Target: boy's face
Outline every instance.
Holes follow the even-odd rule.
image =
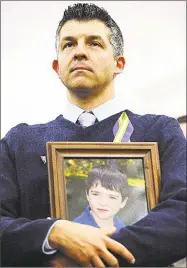
[[[117,214],[120,209],[124,207],[127,201],[128,197],[123,201],[122,202],[122,198],[121,193],[120,193],[114,190],[110,190],[103,187],[102,187],[100,182],[98,182],[96,186],[96,184],[92,186],[89,190],[88,194],[86,194],[92,214],[101,219],[106,220],[112,218]]]

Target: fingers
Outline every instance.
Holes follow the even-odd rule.
[[[94,266],[92,265],[91,262],[86,261],[82,261],[80,262],[81,266],[81,267],[85,267],[90,268]]]
[[[107,250],[104,251],[103,250],[101,254],[100,254],[103,260],[105,260],[105,262],[109,265],[107,266],[114,267],[119,267],[119,264],[117,259]],[[103,265],[102,267],[104,267]]]
[[[99,256],[96,255],[92,257],[92,262],[94,265],[94,267],[105,267],[104,263],[102,261]]]
[[[64,265],[63,267],[63,264],[61,262],[55,261],[51,263],[52,267],[58,268],[65,267]]]
[[[116,231],[116,227],[113,227],[109,229],[101,229],[104,235],[109,236],[113,235]]]
[[[106,237],[106,241],[107,245],[106,243],[107,248],[116,253],[125,259],[130,263],[135,263],[135,259],[134,257],[128,249],[124,246],[116,241],[115,241],[112,239],[108,237]]]

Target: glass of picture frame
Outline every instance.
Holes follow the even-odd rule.
[[[113,214],[114,219],[118,220],[125,225],[131,225],[147,215],[148,212],[155,207],[158,202],[160,189],[160,167],[159,162],[158,147],[156,142],[105,143],[81,142],[47,142],[47,156],[49,180],[49,186],[51,213],[51,218],[59,218],[82,223],[92,225],[92,221],[88,221],[86,213],[93,212],[91,214],[94,218],[94,205],[95,207],[95,213],[104,218],[108,217]],[[122,174],[121,178],[126,181],[126,184],[117,185],[117,177],[111,180],[110,185],[100,180],[98,175],[92,184],[88,187],[90,176],[93,182],[92,175],[99,168],[106,171],[107,177],[109,177],[111,169],[118,172],[118,178]],[[89,196],[91,190],[94,198],[94,202],[91,206]],[[115,200],[115,193],[120,198],[121,204]],[[112,212],[112,206],[116,208]],[[126,201],[124,206],[124,199]],[[124,187],[126,192],[124,193]]]

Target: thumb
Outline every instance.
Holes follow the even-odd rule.
[[[116,227],[110,227],[112,228],[105,229],[101,229],[104,234],[108,236],[109,236],[113,235],[116,231]]]

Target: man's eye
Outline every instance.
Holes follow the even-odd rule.
[[[100,44],[96,42],[92,42],[91,45],[95,47],[98,46],[100,46]]]
[[[63,49],[72,47],[73,45],[73,43],[66,43],[63,47]]]

